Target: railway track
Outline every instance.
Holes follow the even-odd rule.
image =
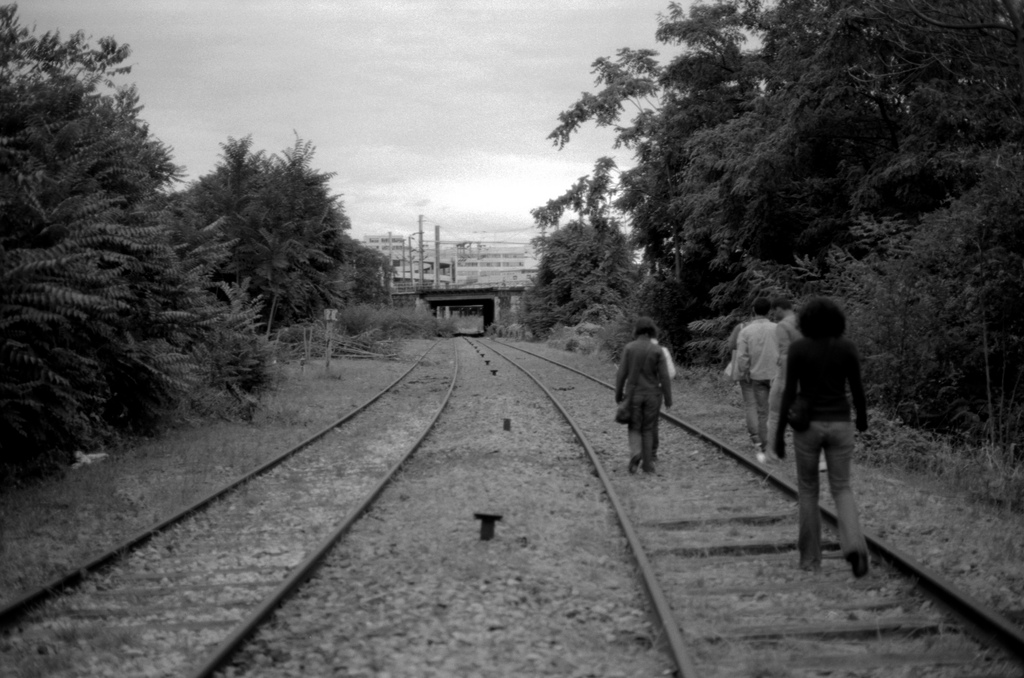
[[[518,676],[563,675],[620,677],[672,673],[663,653],[653,650],[646,610],[601,486],[568,425],[532,382],[490,352],[473,351],[470,343],[457,338],[461,368],[453,397],[431,434],[365,519],[356,524],[294,597],[283,603],[223,668],[224,676]],[[489,540],[476,515],[501,515]]]
[[[0,675],[16,653],[44,652],[32,675],[170,675],[206,676],[391,675],[748,676],[1021,676],[1020,631],[959,596],[942,598],[942,581],[900,562],[893,547],[873,540],[873,570],[864,580],[854,580],[844,560],[827,557],[820,575],[796,569],[796,509],[782,478],[677,420],[663,427],[658,477],[627,475],[624,429],[612,423],[609,387],[524,350],[490,341],[457,339],[432,350],[433,364],[412,368],[360,417],[338,422],[241,487],[185,511],[179,520],[19,602],[0,611]],[[500,515],[494,539],[485,541],[479,515]],[[569,424],[538,399],[537,386],[554,402]],[[362,450],[350,449],[348,438],[372,441]]]
[[[450,345],[438,341],[404,374],[368,402],[269,463],[169,519],[46,586],[26,594],[0,609],[0,675],[180,675],[191,669],[202,675],[209,673],[307,574],[381,491],[430,429],[450,396],[458,366]],[[350,442],[368,440],[368,446]]]
[[[834,534],[824,542],[825,560],[821,573],[811,574],[797,569],[795,488],[760,465],[672,416],[665,417],[676,426],[662,426],[662,450],[658,478],[637,478],[624,475],[623,432],[608,435],[612,386],[521,348],[484,341],[479,343],[524,369],[544,375],[545,388],[573,394],[563,402],[568,416],[593,435],[594,456],[613,470],[606,474],[638,528],[635,554],[681,676],[785,675],[1020,676],[1024,665],[1024,634],[1006,620],[975,602],[873,535],[868,535],[874,567],[868,577],[856,581],[838,551]],[[671,636],[680,633],[681,654]],[[826,521],[834,526],[834,515],[824,510]]]

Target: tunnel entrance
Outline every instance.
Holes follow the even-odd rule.
[[[494,323],[495,315],[495,303],[493,299],[482,298],[484,299],[433,300],[429,302],[433,314],[439,318],[454,318],[461,334],[483,334],[487,327]]]

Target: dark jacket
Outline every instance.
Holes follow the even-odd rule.
[[[631,393],[661,393],[666,407],[671,407],[672,403],[671,382],[669,377],[667,363],[659,345],[653,343],[645,337],[633,341],[625,346],[616,377],[615,399],[617,403],[623,399],[627,385],[631,380],[634,382]]]
[[[793,342],[788,350],[786,381],[780,408],[780,418],[776,436],[777,450],[784,438],[785,427],[788,422],[788,412],[798,392],[809,401],[812,421],[849,421],[851,417],[850,403],[847,394],[847,385],[854,405],[856,428],[861,431],[867,430],[866,401],[862,384],[858,352],[852,342],[843,338],[827,339],[802,338]]]

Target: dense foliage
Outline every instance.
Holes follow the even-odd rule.
[[[851,332],[862,347],[873,400],[912,421],[971,429],[1009,452],[1020,439],[1020,383],[1024,361],[1024,249],[1019,226],[1024,209],[1024,5],[1018,0],[777,0],[716,0],[685,9],[673,2],[659,19],[656,38],[678,54],[662,64],[651,51],[626,49],[593,63],[598,87],[563,112],[551,139],[561,147],[586,123],[615,127],[618,143],[634,150],[636,165],[618,177],[614,207],[632,227],[631,238],[652,275],[643,289],[643,307],[665,325],[684,323],[698,333],[690,348],[713,357],[723,335],[757,294],[787,294],[798,300],[816,292],[838,296],[851,315]]]
[[[523,323],[535,334],[544,334],[557,324],[576,324],[582,322],[604,322],[622,317],[637,279],[628,242],[619,222],[612,214],[610,201],[613,165],[609,159],[601,159],[595,168],[593,176],[582,178],[562,196],[533,211],[534,218],[542,229],[553,228],[533,241],[540,260],[534,286],[526,291],[523,300]],[[559,223],[567,211],[577,216],[560,228]]]
[[[212,231],[221,242],[229,243],[230,256],[214,277],[237,284],[247,280],[251,292],[267,301],[263,314],[268,334],[276,321],[285,324],[319,314],[323,308],[342,306],[355,284],[354,266],[346,267],[346,257],[356,260],[359,247],[343,232],[351,227],[339,197],[330,194],[329,182],[334,174],[317,171],[311,164],[316,149],[310,142],[299,139],[279,156],[253,150],[251,136],[240,139],[229,139],[222,147],[222,161],[217,167],[174,198],[180,228],[189,234]],[[372,261],[372,251],[360,256],[363,264],[380,271],[380,262]],[[362,291],[374,300],[379,300],[380,291],[371,287]]]
[[[67,450],[110,427],[145,423],[153,406],[184,385],[188,377],[187,347],[201,331],[189,300],[194,282],[157,224],[150,201],[177,174],[167,149],[152,137],[138,117],[137,96],[132,88],[112,89],[110,79],[126,70],[118,65],[129,55],[127,49],[106,38],[92,49],[79,33],[62,42],[57,35],[34,36],[18,24],[14,6],[0,8],[0,192],[0,333],[0,453],[3,465],[23,463],[36,450]]]
[[[222,167],[178,195],[168,191],[180,175],[168,148],[154,137],[140,116],[139,98],[133,86],[116,84],[127,74],[128,47],[104,37],[91,46],[82,33],[37,35],[19,24],[15,5],[0,6],[0,479],[57,468],[71,459],[71,452],[104,444],[119,434],[150,430],[165,409],[213,392],[250,414],[256,394],[268,383],[267,353],[256,323],[318,312],[326,304],[342,303],[362,293],[370,302],[380,299],[379,260],[342,234],[349,224],[338,199],[327,194],[328,175],[312,169],[313,145],[300,141],[278,158],[250,152],[248,139],[226,143]]]

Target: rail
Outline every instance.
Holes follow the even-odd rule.
[[[956,588],[951,582],[929,570],[909,556],[869,531],[864,529],[864,536],[870,549],[878,556],[909,577],[916,579],[921,587],[967,623],[985,640],[999,646],[1020,661],[1024,661],[1024,632],[998,612]],[[661,412],[662,417],[715,447],[742,465],[759,474],[767,481],[786,494],[795,499],[797,495],[797,488],[786,480],[774,474],[764,466],[739,453],[724,442],[669,413]],[[514,349],[568,370],[614,391],[614,386],[580,370],[525,349],[492,339],[492,343]],[[819,507],[823,518],[834,526],[839,522],[835,512],[825,507]]]
[[[614,489],[610,479],[599,459],[597,453],[578,425],[561,403],[532,373],[491,346],[482,344],[525,374],[544,392],[572,429],[577,439],[586,452],[593,465],[628,543],[639,571],[643,586],[668,645],[669,651],[680,678],[696,678],[698,674],[671,610],[671,606],[660,586],[651,564],[641,544],[638,534],[626,514],[625,508]]]
[[[68,572],[41,586],[23,593],[0,607],[0,628],[11,623],[32,606],[57,596],[81,584],[88,574],[92,573],[139,548],[159,534],[180,523],[189,517],[203,510],[215,501],[255,478],[266,473],[366,409],[393,388],[418,366],[439,342],[435,341],[411,367],[376,395],[300,443],[255,469],[213,492],[174,515],[86,562],[78,565]]]
[[[458,376],[459,365],[457,351],[454,356],[452,378],[443,400],[430,422],[403,455],[386,473],[373,489],[355,509],[346,516],[342,523],[307,556],[300,565],[295,568],[278,588],[265,598],[258,608],[251,614],[211,653],[189,674],[190,678],[208,678],[224,665],[245,641],[258,628],[270,618],[276,608],[310,578],[335,545],[370,508],[422,444],[432,430],[450,401]]]

